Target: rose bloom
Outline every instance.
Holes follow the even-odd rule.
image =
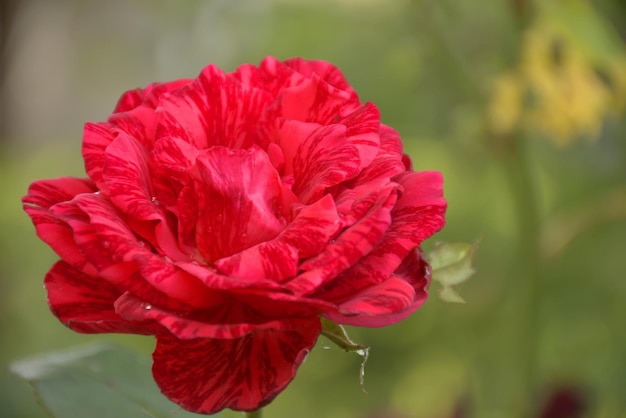
[[[61,257],[44,278],[51,310],[67,327],[82,333],[126,333],[155,335],[153,375],[162,392],[185,409],[209,415],[224,408],[248,411],[264,406],[286,387],[321,333],[320,317],[346,325],[378,327],[402,321],[425,301],[431,274],[419,248],[422,241],[443,227],[445,209],[440,172],[414,172],[396,131],[381,123],[375,104],[362,102],[338,69],[329,63],[295,58],[283,62],[269,56],[257,66],[243,65],[228,75],[211,64],[195,79],[158,83],[124,93],[107,122],[85,124],[82,151],[88,178],[67,177],[33,182],[23,201],[39,236]]]

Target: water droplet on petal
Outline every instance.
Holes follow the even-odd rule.
[[[100,195],[101,193],[101,191],[97,191],[92,194],[96,195]]]
[[[160,203],[157,198],[153,196],[151,199],[152,203],[158,206],[159,204],[160,206]]]
[[[146,310],[150,310],[152,309],[152,305],[148,303],[143,303],[142,302],[141,307]]]
[[[139,241],[139,246],[144,247],[146,246],[146,243],[143,241]]]

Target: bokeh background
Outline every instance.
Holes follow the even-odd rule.
[[[329,60],[339,66],[364,101],[372,101],[380,108],[383,121],[399,130],[417,169],[442,170],[449,207],[446,229],[423,247],[429,251],[436,241],[481,241],[475,260],[477,275],[457,288],[468,303],[447,304],[437,299],[438,286],[433,283],[431,299],[410,320],[384,329],[349,329],[354,340],[372,346],[365,374],[366,394],[359,386],[360,357],[341,351],[323,338],[302,367],[296,379],[266,410],[266,417],[386,418],[519,417],[520,404],[539,410],[555,392],[565,393],[581,413],[554,417],[626,418],[626,125],[624,115],[626,96],[626,4],[621,0],[502,1],[474,0],[1,0],[0,106],[0,416],[10,418],[45,417],[28,386],[9,373],[8,366],[15,359],[98,340],[114,342],[148,354],[154,345],[151,337],[85,336],[67,330],[48,312],[41,280],[57,257],[36,236],[19,200],[35,179],[83,174],[80,146],[83,122],[105,120],[121,92],[159,80],[193,77],[209,62],[229,71],[242,63],[258,63],[266,54],[284,58],[295,56]],[[224,417],[241,415],[225,411]]]

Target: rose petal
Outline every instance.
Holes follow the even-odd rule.
[[[209,339],[182,340],[172,337],[162,336],[157,338],[157,346],[153,356],[154,360],[153,369],[154,378],[164,394],[187,410],[204,414],[212,414],[225,408],[247,411],[255,410],[271,402],[288,384],[295,376],[297,369],[315,343],[321,329],[319,321],[316,317],[297,329],[287,330],[272,329],[255,331],[241,338],[224,340]]]
[[[104,154],[106,149],[113,141],[116,137],[118,133],[112,124],[103,122],[99,123],[86,123],[84,127],[82,147],[82,154],[85,164],[85,169],[89,178],[97,184],[99,190],[106,193],[107,189],[102,180],[102,170],[104,166],[105,158]]]
[[[314,292],[324,283],[335,278],[344,270],[355,263],[362,257],[370,252],[385,233],[391,221],[390,213],[397,199],[395,185],[389,185],[384,189],[369,196],[369,204],[363,204],[369,210],[353,225],[341,233],[334,242],[329,244],[321,254],[306,261],[300,265],[300,269],[306,271],[287,284],[287,288],[298,295],[308,294]]]
[[[139,220],[158,220],[162,218],[161,212],[152,200],[151,181],[147,163],[148,159],[146,151],[138,141],[124,133],[120,133],[107,148],[105,152],[105,161],[102,173],[103,180],[107,185],[109,197],[120,211]]]
[[[326,189],[349,179],[358,174],[360,163],[358,150],[346,138],[346,129],[344,125],[319,126],[295,121],[287,121],[280,130],[279,135],[280,141],[279,143],[285,154],[285,162],[284,175],[293,173],[295,180],[293,191],[303,203],[311,203],[321,198]]]
[[[437,172],[406,172],[395,178],[404,187],[404,192],[398,200],[391,214],[393,220],[390,226],[372,251],[352,266],[342,275],[341,280],[336,280],[315,296],[332,300],[343,297],[348,297],[356,291],[385,281],[400,265],[409,252],[418,247],[422,241],[439,230],[443,226],[446,203],[442,196],[442,175]]]
[[[150,84],[143,89],[135,89],[125,92],[120,98],[113,112],[114,113],[127,112],[132,110],[141,105],[144,105],[155,110],[160,99],[163,95],[176,90],[190,83],[193,80],[187,79],[181,79],[179,80],[162,83],[154,83]]]
[[[287,243],[276,240],[267,242],[263,242],[234,255],[214,261],[215,266],[224,274],[243,279],[263,278],[281,282],[296,275],[298,268],[298,250],[293,246]]]
[[[52,180],[43,180],[33,183],[29,188],[28,193],[23,199],[24,209],[31,218],[39,238],[46,243],[64,260],[79,270],[91,274],[96,273],[94,266],[90,264],[74,241],[73,232],[70,226],[58,216],[50,208],[60,202],[72,199],[76,195],[95,191],[94,184],[90,180],[66,177]]]
[[[28,190],[28,194],[22,199],[25,207],[36,206],[44,208],[49,208],[55,204],[70,200],[75,196],[82,193],[92,193],[98,191],[94,183],[89,179],[70,177],[59,177],[61,178],[43,180],[37,181],[31,184]]]
[[[155,321],[164,327],[172,334],[178,338],[188,340],[200,338],[235,339],[240,338],[250,333],[266,329],[281,330],[297,329],[310,323],[310,319],[293,318],[287,319],[265,320],[263,315],[251,309],[226,293],[222,293],[221,303],[211,309],[203,310],[188,310],[181,312],[176,312],[145,301],[134,296],[127,292],[116,301],[115,308],[117,313],[126,320],[133,321]]]
[[[282,90],[275,108],[271,109],[277,112],[271,116],[275,117],[281,117],[285,119],[316,123],[327,125],[338,122],[358,109],[361,105],[357,98],[344,91],[330,85],[314,74],[311,78],[303,81],[295,86],[286,88]]]
[[[266,92],[251,86],[243,84],[231,75],[226,75],[217,67],[210,65],[190,84],[174,92],[161,102],[159,109],[160,115],[157,137],[171,136],[185,139],[201,150],[217,145],[224,145],[234,149],[251,147],[254,143],[264,147],[268,144],[260,144],[256,129],[256,124],[264,110],[272,99]]]
[[[287,65],[306,77],[310,77],[314,74],[318,75],[323,80],[337,89],[347,92],[352,96],[356,96],[356,94],[341,71],[335,66],[325,61],[317,60],[308,60],[300,58],[292,58],[284,61],[284,65]]]
[[[155,196],[158,202],[163,206],[177,215],[180,213],[180,209],[177,205],[178,200],[183,187],[191,182],[191,176],[189,171],[194,165],[199,152],[193,145],[178,138],[165,137],[158,140],[155,144],[150,156],[149,167],[153,179],[152,184]]]
[[[260,277],[239,278],[222,274],[207,266],[199,264],[195,262],[182,262],[178,261],[175,265],[197,278],[209,289],[220,289],[224,290],[241,289],[261,289],[265,292],[272,290],[282,290],[282,286],[273,280]]]
[[[48,301],[52,311],[59,319],[63,323],[75,331],[85,333],[107,333],[112,332],[142,334],[151,334],[152,329],[144,324],[139,324],[127,321],[115,313],[114,303],[120,294],[114,286],[102,279],[82,273],[63,261],[59,261],[54,265],[45,278],[45,286],[48,293]]]
[[[205,151],[198,159],[196,167],[196,193],[200,212],[196,232],[196,243],[205,260],[210,262],[239,252],[254,245],[274,238],[283,226],[276,213],[282,199],[282,186],[277,173],[265,153],[256,147],[246,150],[233,150],[223,147],[217,146]]]
[[[255,87],[268,93],[272,97],[272,101],[277,97],[284,88],[301,84],[306,81],[306,77],[296,71],[291,67],[273,57],[266,57],[261,62],[258,67],[250,64],[245,64],[238,67],[232,76],[244,84]]]
[[[356,293],[352,290],[345,302],[339,303],[338,312],[329,311],[325,316],[334,321],[345,325],[371,327],[380,327],[393,324],[405,319],[423,304],[427,298],[427,288],[430,281],[430,268],[423,260],[420,252],[414,251],[407,256],[400,267],[385,281]],[[342,283],[344,285],[350,281]]]
[[[332,195],[328,194],[313,204],[301,207],[298,211],[296,216],[285,228],[276,239],[288,243],[298,249],[300,258],[308,258],[318,254],[327,246],[332,237],[334,237],[342,226]]]

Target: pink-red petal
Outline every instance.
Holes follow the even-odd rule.
[[[231,75],[226,74],[211,64],[190,84],[174,92],[161,102],[159,109],[160,117],[157,133],[157,137],[171,136],[185,139],[199,149],[205,149],[217,145],[223,145],[232,148],[246,148],[254,144],[264,147],[268,144],[259,144],[256,125],[261,118],[262,113],[272,99],[267,93],[252,86],[243,84]]]

